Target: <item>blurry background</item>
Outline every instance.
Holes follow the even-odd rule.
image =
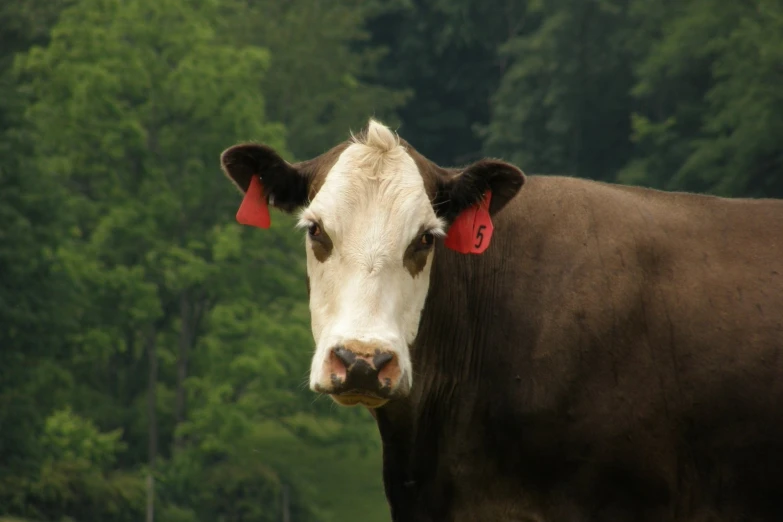
[[[783,0],[201,0],[3,0],[0,4],[0,521],[115,522],[233,522],[388,521],[381,480],[380,450],[376,427],[366,410],[340,408],[308,391],[306,383],[312,345],[306,298],[303,239],[287,217],[275,212],[270,232],[241,227],[233,219],[241,197],[219,171],[219,152],[243,139],[272,143],[290,161],[310,158],[330,148],[374,116],[391,125],[424,154],[444,165],[463,164],[489,154],[515,162],[528,173],[561,174],[649,186],[739,196],[783,197]]]

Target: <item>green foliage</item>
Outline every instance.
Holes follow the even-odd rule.
[[[385,9],[376,11],[371,24],[373,41],[390,49],[381,63],[379,73],[385,84],[412,91],[410,100],[399,112],[402,123],[400,130],[411,144],[432,160],[445,165],[461,164],[478,159],[482,154],[482,139],[477,127],[486,123],[490,115],[490,100],[507,68],[507,58],[498,55],[498,46],[527,27],[526,3],[515,0],[438,0],[425,1],[397,0],[384,3]]]
[[[44,41],[48,31],[41,29],[41,23],[53,16],[59,4],[54,2],[32,10],[33,2],[3,3],[0,9],[0,212],[0,342],[0,464],[0,478],[13,475],[21,469],[26,471],[35,467],[30,462],[38,452],[38,441],[31,434],[40,430],[48,409],[56,406],[60,400],[50,390],[68,388],[71,375],[60,366],[66,355],[61,335],[74,326],[66,310],[73,304],[73,294],[69,279],[63,275],[56,253],[72,219],[63,210],[64,191],[53,173],[34,171],[29,129],[23,118],[25,106],[9,71],[14,51],[38,41]]]
[[[142,516],[144,503],[144,484],[137,474],[112,469],[117,455],[124,449],[119,430],[108,433],[101,433],[91,420],[80,417],[67,408],[51,414],[46,420],[40,440],[41,456],[38,469],[22,477],[7,476],[0,481],[0,503],[6,511],[14,511],[25,516],[43,520],[75,520],[92,519],[126,521],[138,520]]]
[[[7,110],[8,133],[18,139],[3,167],[4,203],[0,209],[16,226],[0,259],[25,287],[3,288],[0,310],[11,329],[3,332],[9,377],[0,387],[4,415],[19,415],[19,427],[0,436],[2,451],[19,461],[0,492],[0,512],[56,519],[138,520],[144,514],[147,474],[157,476],[157,509],[162,516],[186,520],[278,520],[282,488],[290,486],[264,459],[247,459],[261,434],[254,427],[269,420],[290,434],[324,445],[362,441],[362,447],[378,450],[364,435],[369,420],[351,412],[320,422],[332,412],[302,387],[311,347],[300,237],[291,233],[292,218],[275,216],[275,225],[263,235],[230,222],[239,202],[238,194],[219,172],[217,158],[225,147],[248,138],[270,144],[287,156],[284,125],[267,117],[266,96],[289,95],[268,85],[272,53],[248,35],[224,33],[234,14],[221,14],[220,2],[77,0],[63,9],[44,41],[30,41],[31,48],[14,59],[15,104]],[[333,71],[372,105],[382,93],[381,111],[393,108],[400,96],[379,86],[370,92],[373,52],[352,51],[350,43],[362,37],[361,18],[343,7],[333,10],[334,32],[307,45],[329,44],[337,69],[317,60],[323,71]],[[287,124],[306,131],[296,143],[320,147],[337,139],[336,126],[364,119],[370,106],[348,106],[335,101],[351,94],[334,86],[323,106],[335,105],[341,115],[331,127],[317,124],[322,115],[298,112]],[[294,489],[289,492],[292,513],[301,521],[313,518],[313,506]],[[318,13],[314,3],[312,13],[280,13],[292,27],[307,25]],[[274,41],[284,60],[296,61],[280,33]],[[47,206],[63,217],[47,229]],[[65,309],[48,301],[57,296]],[[27,311],[17,306],[32,298]]]
[[[230,522],[249,521],[276,522],[282,519],[282,490],[284,486],[278,473],[252,453],[233,459],[204,459],[196,452],[190,451],[176,455],[161,475],[161,498],[166,500],[162,516],[164,520],[180,521],[215,520]],[[294,491],[291,496],[293,508],[291,514],[293,520],[305,522],[318,520],[306,503],[297,498]]]
[[[396,110],[411,96],[407,88],[379,84],[376,80],[384,67],[381,61],[388,51],[384,47],[366,45],[371,36],[363,25],[367,17],[384,11],[383,3],[376,0],[342,0],[338,2],[325,2],[321,0],[255,0],[225,0],[224,5],[236,15],[225,18],[227,35],[240,44],[260,45],[271,52],[271,66],[261,85],[267,101],[269,117],[284,124],[287,131],[287,143],[295,158],[306,159],[324,152],[346,137],[349,129],[356,131],[367,122],[368,116],[375,116],[390,124],[397,124]]]
[[[508,40],[501,48],[502,55],[509,59],[509,66],[492,101],[492,119],[484,129],[486,153],[499,155],[517,163],[532,173],[568,174],[603,180],[613,179],[616,170],[627,161],[630,150],[628,146],[631,73],[629,50],[627,44],[629,29],[636,22],[629,14],[625,0],[605,0],[586,2],[579,0],[561,0],[554,2],[530,1],[527,16],[535,21],[530,29]]]
[[[41,437],[44,462],[71,461],[85,461],[101,470],[108,470],[114,464],[117,453],[125,449],[125,445],[120,439],[121,431],[117,430],[107,433],[101,433],[91,420],[81,418],[67,408],[55,412],[46,419]]]
[[[367,421],[370,417],[369,413],[359,410],[365,420],[366,430],[354,434],[364,440],[349,440],[340,444],[332,444],[325,448],[306,439],[292,436],[290,431],[272,423],[260,423],[255,426],[254,445],[251,453],[277,469],[283,470],[283,477],[287,483],[292,484],[302,497],[307,498],[317,511],[318,519],[329,521],[353,520],[389,522],[388,506],[382,484],[379,479],[381,460],[375,425]],[[340,409],[333,405],[332,414],[336,417]],[[328,425],[323,429],[329,429],[337,424],[333,419]],[[367,440],[373,441],[368,448]]]
[[[779,65],[783,50],[781,35],[783,8],[779,2],[764,0],[749,3],[715,2],[692,0],[661,19],[661,37],[653,41],[646,56],[637,64],[638,80],[633,93],[645,103],[635,122],[635,130],[643,151],[622,177],[631,181],[637,178],[633,171],[643,168],[655,186],[714,192],[724,195],[781,196],[783,192],[780,170],[783,163],[780,146],[783,126],[775,116],[783,105],[783,92],[779,89],[783,76]]]

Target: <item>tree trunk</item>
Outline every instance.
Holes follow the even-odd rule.
[[[290,515],[290,506],[289,489],[287,484],[282,484],[282,522],[291,522]]]
[[[179,302],[180,318],[180,329],[178,343],[177,372],[177,379],[175,401],[175,421],[177,425],[185,421],[187,416],[187,410],[185,382],[188,376],[189,359],[196,341],[197,333],[203,315],[209,306],[208,300],[198,295],[193,295],[185,290],[180,296]],[[180,435],[175,435],[174,445],[176,449],[182,446],[183,441]]]
[[[156,339],[156,328],[152,327],[147,340],[148,374],[148,400],[147,404],[148,412],[148,450],[149,468],[146,483],[147,495],[146,518],[146,522],[154,522],[154,512],[155,482],[154,477],[157,454],[158,431],[156,411],[156,389],[158,374],[158,365]]]
[[[188,362],[192,340],[193,320],[191,311],[192,307],[186,291],[180,295],[180,328],[178,344],[177,371],[177,378],[175,402],[175,421],[177,426],[185,420],[186,410],[186,400],[185,381],[187,377]],[[175,435],[174,443],[175,447],[180,447],[182,443],[181,435]]]

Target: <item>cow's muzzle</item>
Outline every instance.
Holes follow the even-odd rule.
[[[373,408],[381,406],[401,393],[402,373],[397,355],[390,351],[377,346],[354,342],[337,345],[330,352],[326,367],[329,377],[329,385],[320,384],[315,386],[315,391],[331,395],[333,399],[341,405],[350,406],[361,404]]]

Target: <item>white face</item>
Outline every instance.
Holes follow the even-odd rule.
[[[445,233],[444,224],[435,214],[425,189],[422,177],[414,161],[397,142],[393,132],[374,122],[368,131],[367,144],[353,143],[344,150],[311,203],[301,214],[300,226],[309,230],[306,243],[312,329],[316,347],[310,371],[310,389],[330,393],[334,387],[334,348],[342,346],[371,358],[378,351],[393,355],[394,370],[386,370],[393,388],[411,388],[412,374],[409,346],[416,336],[428,289],[433,253],[431,248],[417,248],[426,233],[441,236]],[[373,404],[373,399],[334,397],[341,404]]]

